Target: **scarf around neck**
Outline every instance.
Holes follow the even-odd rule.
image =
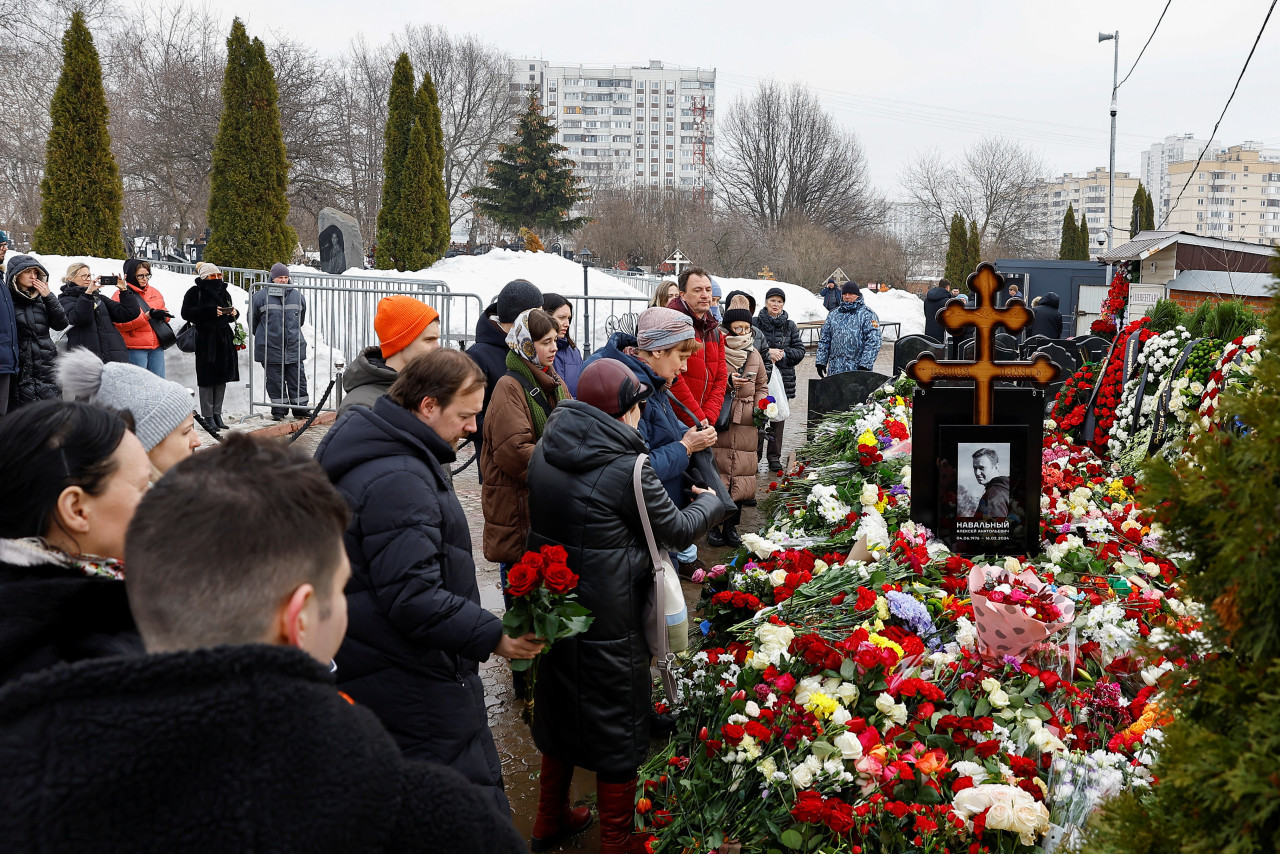
[[[549,410],[562,400],[568,397],[566,388],[552,368],[544,369],[539,365],[537,369],[513,350],[507,354],[505,362],[508,372],[525,378],[530,385],[520,383],[524,389],[526,403],[531,414],[535,440],[542,436]],[[551,391],[545,388],[548,377],[553,384]],[[539,380],[537,374],[543,374],[543,381]],[[535,394],[542,396],[541,401]],[[544,402],[551,404],[544,407]]]
[[[21,566],[55,565],[76,570],[88,577],[95,577],[123,581],[125,577],[123,563],[117,559],[91,555],[73,555],[54,547],[41,537],[30,537],[18,539],[0,539],[0,562]]]
[[[740,371],[743,367],[753,347],[753,334],[744,335],[726,335],[724,339],[725,343],[725,353],[726,361],[733,370]]]

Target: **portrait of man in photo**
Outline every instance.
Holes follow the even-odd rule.
[[[975,516],[986,519],[1004,519],[1010,515],[1011,502],[1009,478],[1001,473],[999,453],[991,448],[981,448],[972,454],[973,477],[976,483],[985,490],[979,500]]]

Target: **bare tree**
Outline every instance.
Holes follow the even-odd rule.
[[[408,53],[416,73],[430,72],[437,91],[442,117],[445,158],[445,186],[453,223],[470,213],[470,205],[461,197],[484,180],[485,161],[495,155],[497,145],[511,134],[519,107],[508,100],[514,65],[510,56],[470,34],[455,35],[438,25],[412,25],[392,38],[388,64],[402,51]]]
[[[958,158],[948,161],[936,150],[922,154],[910,163],[902,175],[901,184],[931,224],[939,243],[945,244],[952,214],[958,212],[966,219],[977,223],[983,246],[998,254],[1019,254],[1039,251],[1040,245],[1035,204],[1036,185],[1041,176],[1047,173],[1047,167],[1039,155],[1015,141],[988,136],[971,146]]]
[[[338,205],[355,216],[368,240],[374,235],[382,185],[382,160],[388,96],[393,58],[389,58],[386,48],[371,48],[362,37],[357,37],[343,56],[334,80],[334,98],[330,105],[334,124],[342,130],[341,154],[335,179],[335,189]]]
[[[205,229],[212,150],[221,111],[220,92],[226,56],[220,20],[208,9],[194,10],[179,2],[168,1],[139,7],[112,36],[109,61],[103,64],[111,110],[113,147],[125,187],[125,226],[152,234],[170,234],[180,250],[186,237]]]
[[[835,232],[849,234],[878,225],[886,219],[886,203],[870,184],[866,156],[855,134],[840,127],[812,90],[799,84],[787,86],[769,80],[760,84],[752,94],[739,98],[722,116],[713,173],[731,205],[749,212],[760,225],[774,230],[790,222],[811,222]]]

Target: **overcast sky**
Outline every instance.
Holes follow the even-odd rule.
[[[1054,173],[1079,172],[1107,164],[1113,42],[1097,43],[1098,31],[1120,31],[1120,75],[1123,79],[1155,25],[1166,0],[967,0],[847,2],[688,2],[684,3],[480,0],[416,3],[399,0],[211,0],[224,16],[241,15],[254,35],[286,34],[309,43],[322,53],[339,53],[358,32],[375,44],[408,23],[436,23],[456,32],[475,32],[512,55],[569,63],[642,64],[657,58],[670,64],[718,70],[718,108],[762,78],[802,81],[815,88],[840,121],[857,132],[867,151],[873,180],[893,199],[902,168],[918,152],[936,149],[951,157],[988,132],[1018,138],[1040,151]],[[1116,169],[1137,173],[1140,151],[1167,135],[1188,133],[1207,138],[1267,13],[1268,0],[1172,0],[1168,13],[1129,81],[1120,88]],[[1280,146],[1276,83],[1280,78],[1280,16],[1271,20],[1217,137],[1224,144],[1256,139]]]

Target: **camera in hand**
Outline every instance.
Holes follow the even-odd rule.
[[[102,275],[99,280],[100,287],[116,287],[118,282],[118,277],[115,275]]]

